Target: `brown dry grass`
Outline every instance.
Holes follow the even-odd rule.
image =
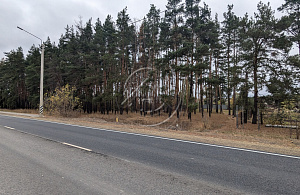
[[[11,109],[13,110],[7,109],[0,109],[0,111],[9,112],[21,113],[32,114],[38,114],[39,111],[36,109],[37,110],[33,109]]]
[[[169,116],[164,113],[160,116],[150,116],[149,114],[144,117],[137,113],[129,113],[128,114],[124,113],[123,115],[114,114],[104,115],[98,113],[94,114],[83,114],[76,118],[65,118],[50,116],[43,117],[43,120],[48,120],[86,126],[109,129],[160,136],[208,143],[215,144],[259,150],[284,154],[300,156],[300,140],[295,140],[295,133],[293,134],[293,138],[291,140],[289,129],[273,128],[262,126],[259,131],[256,125],[250,124],[250,122],[242,127],[236,128],[236,119],[225,114],[221,114],[213,113],[210,118],[206,112],[204,118],[202,118],[200,113],[192,114],[192,121],[190,122],[186,116],[181,115],[179,120],[174,116],[169,120],[161,125],[152,127],[143,125],[155,124],[163,121]],[[116,122],[116,118],[118,118],[118,122]]]

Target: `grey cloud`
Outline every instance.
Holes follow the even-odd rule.
[[[127,6],[129,15],[131,19],[140,19],[146,15],[150,8],[150,4],[154,4],[159,9],[164,10],[168,0],[108,0],[110,1],[104,0],[1,0],[0,11],[0,58],[4,57],[3,52],[7,52],[20,46],[24,49],[25,54],[33,44],[38,45],[41,43],[37,39],[17,29],[18,25],[45,40],[49,36],[52,42],[57,42],[60,37],[65,31],[65,27],[68,25],[73,25],[79,20],[79,16],[81,16],[84,23],[90,18],[93,18],[93,24],[98,17],[103,22],[108,14],[112,15],[112,16],[115,21],[117,17],[117,13]],[[242,16],[247,12],[251,14],[256,10],[256,6],[259,0],[202,0],[201,4],[205,1],[212,10],[213,14],[217,12],[221,21],[223,13],[227,10],[227,4],[235,4],[234,11],[238,16]],[[279,6],[284,3],[284,0],[272,0],[271,3],[273,9],[275,9]]]

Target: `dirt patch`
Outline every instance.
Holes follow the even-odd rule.
[[[84,114],[77,118],[66,118],[50,116],[38,117],[38,119],[53,121],[72,124],[123,131],[180,139],[221,145],[265,151],[290,155],[300,156],[300,140],[295,139],[295,129],[293,133],[292,138],[290,138],[290,130],[288,129],[261,126],[259,131],[257,125],[249,124],[239,125],[239,128],[236,128],[236,119],[225,114],[221,114],[213,113],[210,118],[206,112],[203,118],[202,118],[200,113],[192,114],[192,121],[188,120],[186,114],[185,116],[181,115],[179,120],[174,115],[171,119],[160,125],[154,126],[145,126],[159,123],[165,120],[168,116],[165,112],[160,115],[151,116],[150,114],[142,116],[138,113],[133,113],[129,112],[128,114],[124,113],[123,115],[113,114],[106,115],[98,114]]]

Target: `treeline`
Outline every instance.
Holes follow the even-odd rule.
[[[48,95],[65,85],[76,86],[76,95],[82,101],[84,113],[99,112],[103,113],[131,111],[154,114],[163,111],[171,112],[177,108],[179,117],[179,111],[186,111],[191,118],[191,113],[199,109],[203,116],[204,105],[208,105],[208,112],[212,112],[212,105],[216,105],[216,112],[222,112],[222,105],[226,104],[229,109],[229,114],[235,114],[235,105],[244,106],[245,110],[253,110],[253,123],[257,123],[257,110],[261,101],[258,94],[259,90],[267,90],[270,94],[267,99],[279,105],[281,101],[299,98],[300,68],[299,54],[292,57],[289,53],[293,45],[297,45],[300,54],[300,1],[287,0],[278,10],[286,14],[280,19],[275,18],[274,13],[269,4],[259,3],[256,12],[252,18],[247,15],[237,17],[233,11],[234,5],[228,5],[228,11],[223,13],[224,21],[218,21],[218,15],[212,17],[211,10],[207,4],[200,4],[200,0],[168,0],[165,11],[159,10],[153,4],[145,17],[140,21],[134,21],[130,19],[126,8],[119,12],[115,22],[109,14],[103,24],[98,18],[93,25],[91,18],[85,24],[80,20],[73,26],[67,26],[57,45],[51,42],[49,37],[45,43],[45,71],[44,90]],[[5,58],[0,65],[0,108],[39,108],[40,48],[33,45],[25,59],[22,48],[5,53]],[[254,95],[253,102],[249,101],[248,95],[251,91]]]

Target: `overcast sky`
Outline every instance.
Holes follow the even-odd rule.
[[[4,52],[8,52],[16,49],[21,46],[23,49],[26,56],[28,50],[33,44],[37,45],[41,44],[39,40],[16,28],[19,26],[44,40],[49,36],[52,42],[57,42],[61,35],[65,32],[65,28],[67,25],[72,26],[81,17],[84,24],[88,19],[92,18],[93,25],[98,17],[103,22],[108,14],[112,15],[113,19],[116,20],[118,12],[125,8],[127,6],[129,15],[131,19],[141,19],[149,12],[150,4],[154,4],[159,9],[164,10],[168,0],[1,0],[0,9],[0,58],[4,58]],[[201,0],[201,6],[205,1],[211,9],[213,14],[218,13],[221,22],[223,13],[227,11],[227,4],[234,4],[234,11],[238,16],[242,16],[247,12],[251,17],[256,10],[257,4],[260,0]],[[273,10],[277,10],[278,7],[284,3],[284,0],[271,0],[271,6]],[[278,18],[281,14],[276,11],[276,15]],[[269,1],[261,0],[265,3]]]

